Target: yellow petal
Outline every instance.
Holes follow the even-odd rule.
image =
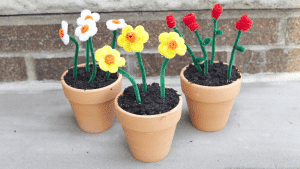
[[[134,30],[134,32],[137,36],[138,37],[138,41],[136,42],[143,43],[144,43],[148,41],[149,39],[149,34],[145,31],[143,26],[137,26]]]
[[[166,47],[165,51],[166,49],[165,53],[166,52],[164,56],[169,59],[171,59],[175,57],[176,53],[176,51],[172,49],[170,49]]]
[[[102,48],[101,48],[97,50],[95,54],[95,60],[99,61],[101,59],[99,58],[104,58],[105,57],[107,53],[106,50],[105,50]]]
[[[162,44],[167,44],[169,40],[169,34],[165,32],[163,34],[162,32],[159,36],[159,42],[164,43]]]
[[[179,45],[175,50],[177,54],[181,56],[185,55],[187,48],[185,45]]]
[[[178,33],[174,32],[170,32],[169,34],[169,38],[172,39],[176,39],[180,37]]]
[[[180,37],[176,39],[176,41],[178,44],[179,45],[184,45],[185,42],[183,38],[181,37]]]
[[[116,57],[120,57],[120,55],[119,51],[115,50],[117,49],[112,49],[112,55]]]
[[[107,55],[108,54],[112,53],[112,48],[110,46],[106,45],[102,48],[106,51]]]
[[[107,64],[106,64],[104,59],[102,58],[100,58],[99,63],[100,70],[101,69],[104,71],[108,71],[109,70]]]
[[[168,47],[164,44],[160,44],[158,47],[158,50],[161,55],[165,55],[165,47]]]
[[[116,73],[118,70],[118,66],[117,65],[113,63],[114,64],[108,65],[108,69],[110,70],[107,70],[111,73]]]
[[[124,27],[122,31],[122,35],[126,35],[126,33],[131,32],[133,32],[133,27],[130,25],[128,25]]]
[[[131,43],[130,45],[132,50],[135,52],[141,52],[142,51],[144,47],[143,48],[143,43],[134,42],[136,43]]]
[[[131,43],[130,42],[126,42],[124,46],[123,45],[123,49],[127,52],[132,52],[131,45]]]
[[[115,62],[114,63],[119,67],[123,67],[124,66],[126,61],[125,60],[123,57],[117,57],[116,59],[115,57]]]
[[[117,40],[118,45],[122,47],[124,46],[127,41],[126,37],[126,33],[125,35],[120,35]]]

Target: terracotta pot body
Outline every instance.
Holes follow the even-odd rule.
[[[144,162],[155,162],[159,161],[163,159],[168,155],[178,121],[180,120],[182,108],[182,97],[180,96],[178,105],[174,108],[168,112],[156,115],[136,115],[128,112],[122,109],[118,104],[117,100],[119,96],[123,94],[123,92],[117,96],[115,100],[116,114],[118,120],[122,126],[128,144],[131,152],[134,157],[138,160]]]
[[[63,77],[65,76],[68,70],[63,73],[61,77],[61,81],[63,88],[65,96],[67,97],[69,101],[76,119],[79,126],[83,131],[91,133],[97,133],[105,131],[109,129],[113,124],[115,112],[114,104],[114,100],[117,95],[121,92],[122,88],[122,75],[118,73],[118,79],[114,83],[102,88],[89,90],[77,89],[70,86],[66,84]],[[81,64],[77,67],[84,67],[86,64]]]
[[[192,123],[194,127],[200,130],[209,132],[213,131],[217,131],[222,129],[225,127],[236,96],[238,95],[240,89],[241,83],[241,78],[232,83],[228,85],[222,86],[204,86],[192,83],[187,80],[183,74],[186,69],[188,65],[182,69],[180,74],[181,84],[182,90],[185,95],[189,110]]]

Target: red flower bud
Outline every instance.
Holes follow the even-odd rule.
[[[176,24],[175,19],[173,14],[169,14],[171,15],[166,16],[166,19],[169,30],[170,29],[174,28]]]
[[[191,24],[192,23],[196,22],[196,16],[192,13],[189,14],[183,17],[183,19],[182,19],[185,24],[185,26],[187,26]]]
[[[236,22],[236,27],[238,30],[245,31],[249,30],[252,24],[253,23],[251,19],[248,18],[247,14],[244,14],[239,21]]]
[[[221,4],[215,4],[213,10],[212,8],[211,16],[216,19],[220,19],[219,18],[223,10],[223,8],[219,5]]]
[[[193,22],[195,23],[191,23],[188,27],[190,28],[190,31],[195,31],[196,29],[200,29],[200,27],[197,22]]]

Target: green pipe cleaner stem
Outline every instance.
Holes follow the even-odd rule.
[[[212,47],[212,53],[210,63],[210,65],[213,65],[213,63],[215,56],[215,48],[216,40],[217,26],[217,21],[219,20],[215,19],[214,20],[213,32]]]
[[[118,67],[118,72],[123,75],[131,81],[129,82],[131,82],[134,89],[135,94],[137,102],[137,103],[141,103],[141,99],[137,84],[136,83],[132,76],[125,71],[119,68]]]
[[[90,44],[89,46],[89,40],[87,40],[86,43],[86,72],[90,72],[89,63],[89,59],[90,55],[89,57],[89,52],[90,46],[89,48]]]
[[[169,59],[165,58],[162,65],[161,69],[160,78],[160,87],[161,97],[164,98],[165,98],[165,70],[167,65],[169,61]]]
[[[76,47],[75,48],[75,52],[73,66],[73,77],[77,77],[77,71],[78,57],[79,45],[75,38],[73,37],[68,33],[68,34],[70,38],[70,40],[74,42]]]
[[[243,32],[239,30],[234,44],[231,54],[229,65],[227,71],[227,79],[228,81],[231,77],[232,66],[235,54],[236,48],[237,46],[242,33]]]
[[[205,60],[204,63],[204,75],[208,74],[208,63],[207,54],[204,46],[202,42],[202,40],[197,30],[195,31],[194,31],[197,38],[198,42],[200,46]]]
[[[146,79],[146,75],[142,60],[140,52],[136,52],[137,57],[139,66],[141,72],[142,78],[143,87],[142,91],[148,92],[147,91],[147,86]]]
[[[92,41],[92,37],[90,37],[89,40],[89,44],[91,52],[92,59],[93,63],[93,70],[92,75],[88,82],[89,83],[94,80],[95,76],[96,76],[97,68],[96,60],[95,59],[93,46]]]
[[[117,37],[117,30],[116,30],[112,32],[113,36],[112,47],[112,49],[115,49]],[[108,71],[107,70],[106,76],[109,77],[110,76],[110,72]]]
[[[202,68],[200,66],[195,60],[196,59],[194,53],[193,52],[187,44],[185,42],[185,44],[187,48],[188,53],[189,53],[194,64],[199,73],[203,72],[202,71]],[[173,29],[177,34],[178,32],[179,36],[183,38],[183,33],[182,35],[179,31],[175,26]]]
[[[106,73],[106,77],[109,77],[110,76],[110,72],[108,70]]]

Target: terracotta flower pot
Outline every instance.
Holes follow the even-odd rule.
[[[177,106],[168,112],[160,114],[154,115],[136,115],[128,112],[122,109],[118,104],[118,97],[124,93],[122,91],[115,99],[116,114],[118,120],[122,126],[128,144],[131,152],[134,157],[138,160],[144,162],[155,162],[159,161],[163,159],[168,155],[178,121],[180,120],[182,108],[182,98],[183,97],[179,96],[179,102]]]
[[[181,84],[182,90],[185,95],[189,110],[192,123],[194,127],[200,130],[205,131],[211,132],[212,131],[216,131],[220,130],[224,128],[228,120],[235,98],[238,94],[240,89],[241,83],[242,78],[238,79],[234,82],[228,85],[222,86],[204,86],[192,83],[187,80],[184,75],[184,72],[188,66],[188,65],[182,69],[180,74]]]
[[[89,90],[77,89],[70,86],[65,83],[64,78],[68,70],[63,73],[61,77],[61,81],[65,95],[68,99],[71,105],[74,114],[78,124],[80,128],[84,131],[91,133],[97,133],[105,131],[109,129],[113,124],[115,112],[114,104],[114,100],[117,95],[121,92],[122,88],[122,75],[118,73],[118,79],[113,83],[107,86],[102,88]],[[84,67],[86,64],[81,64],[77,67]]]

